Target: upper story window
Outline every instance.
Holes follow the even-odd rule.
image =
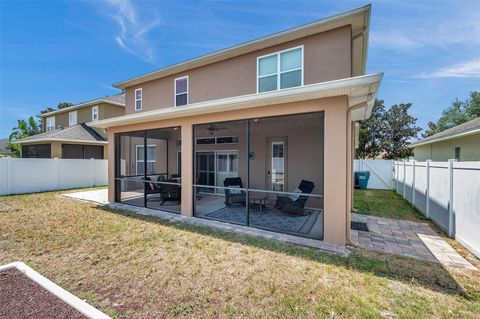
[[[303,46],[294,48],[263,56],[257,58],[257,89],[258,93],[275,90],[299,86],[303,86]]]
[[[77,111],[71,111],[73,112],[69,112],[69,126],[72,126],[77,124]]]
[[[175,79],[175,106],[180,106],[189,104],[188,103],[188,76],[186,76],[179,78]]]
[[[54,116],[52,117],[47,117],[46,120],[46,131],[49,132],[54,131],[55,129],[55,118]]]
[[[135,110],[141,110],[142,108],[142,96],[143,98],[142,89],[140,88],[135,90]]]
[[[93,106],[92,109],[92,121],[95,121],[99,119],[98,108],[98,106]]]

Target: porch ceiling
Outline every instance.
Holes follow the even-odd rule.
[[[92,126],[103,128],[177,118],[244,109],[261,107],[271,105],[312,100],[331,97],[342,96],[348,96],[349,105],[352,109],[352,121],[364,120],[370,116],[371,110],[381,81],[384,73],[373,74],[314,84],[277,91],[265,92],[191,104],[184,107],[177,107],[163,108],[152,111],[131,114],[88,123]]]

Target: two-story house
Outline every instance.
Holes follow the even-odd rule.
[[[56,158],[79,159],[106,159],[108,152],[106,131],[86,124],[126,114],[125,113],[125,94],[116,94],[118,95],[107,96],[61,109],[39,115],[42,125],[43,133],[39,134],[17,141],[21,146],[21,158]]]
[[[370,15],[370,5],[354,10],[206,55],[118,83],[114,86],[125,91],[125,116],[98,121],[95,126],[108,129],[109,165],[109,201],[161,210],[187,216],[237,224],[344,245],[348,241],[352,203],[352,164],[354,156],[354,122],[369,118],[383,74],[365,75]]]

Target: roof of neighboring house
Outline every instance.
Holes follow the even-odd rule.
[[[273,46],[283,43],[348,25],[352,25],[352,54],[353,76],[359,76],[365,74],[369,27],[370,21],[371,5],[367,5],[360,8],[313,22],[281,32],[241,44],[193,59],[164,68],[114,84],[115,87],[122,89],[142,83],[203,66]]]
[[[96,129],[90,127],[84,123],[72,126],[71,126],[56,130],[35,135],[16,141],[16,143],[22,144],[26,143],[45,142],[52,142],[56,141],[69,142],[78,142],[92,144],[106,144],[107,142],[106,136],[102,130]]]
[[[423,139],[413,143],[409,146],[417,146],[424,145],[451,139],[459,137],[479,133],[480,135],[480,117],[477,118],[462,124],[456,126],[446,130]]]
[[[38,115],[41,117],[45,117],[49,116],[68,111],[70,111],[84,107],[91,106],[101,103],[106,103],[124,107],[125,105],[125,95],[124,93],[120,93],[115,95],[107,96],[84,102],[61,109]]]
[[[0,139],[0,155],[10,155],[14,153],[9,149],[7,148],[8,144],[8,139]]]

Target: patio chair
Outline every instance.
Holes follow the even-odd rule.
[[[308,196],[299,195],[295,200],[291,198],[296,196],[278,196],[275,206],[278,209],[284,212],[299,215],[305,215],[304,207],[308,198]],[[313,190],[315,186],[314,183],[310,181],[302,180],[298,188],[302,192],[300,193],[306,194],[310,194]]]
[[[240,204],[246,206],[246,195],[244,190],[236,189],[237,188],[243,188],[243,184],[240,177],[235,177],[233,178],[225,178],[224,183],[224,187],[228,187],[225,190],[225,206],[229,207],[234,204]]]
[[[149,181],[151,181],[146,183],[145,184],[145,192],[147,196],[147,201],[150,200],[154,199],[156,197],[152,198],[149,198],[148,195],[153,194],[159,194],[160,192],[160,190],[156,182],[153,182],[150,177],[146,176],[148,177],[143,178],[142,176],[142,180]]]
[[[160,190],[161,204],[159,205],[163,205],[168,201],[176,201],[179,206],[181,202],[181,187],[180,185],[168,184],[160,184],[159,186]],[[177,179],[164,179],[166,180],[162,180],[162,182],[173,183],[177,183]]]

